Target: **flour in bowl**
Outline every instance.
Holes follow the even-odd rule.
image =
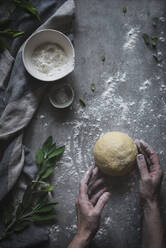
[[[60,71],[62,66],[67,62],[67,57],[63,49],[58,45],[54,43],[45,43],[41,45],[34,50],[32,56],[32,62],[33,64],[39,72],[50,75],[54,74],[55,70],[55,69]]]

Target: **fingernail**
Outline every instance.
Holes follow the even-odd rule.
[[[139,148],[140,146],[140,142],[137,138],[134,142]]]
[[[144,158],[143,154],[139,154],[138,153],[137,158],[139,161],[144,160]]]
[[[143,140],[141,138],[140,142],[144,145],[148,144]]]
[[[87,171],[86,172],[88,175],[92,169],[92,167],[89,167]]]
[[[109,192],[105,192],[105,197],[110,197],[110,193]]]

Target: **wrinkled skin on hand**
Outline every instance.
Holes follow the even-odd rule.
[[[156,152],[148,144],[141,140],[141,141],[136,140],[135,142],[137,146],[140,153],[137,157],[137,162],[140,174],[140,194],[143,205],[146,201],[152,201],[152,202],[157,200],[161,182],[162,178],[162,171],[160,165],[159,158]]]
[[[76,201],[77,219],[78,231],[78,235],[82,235],[87,237],[90,239],[94,237],[99,227],[101,214],[103,209],[109,198],[109,193],[107,189],[103,184],[103,180],[102,178],[98,178],[98,168],[96,168],[90,167],[88,171],[85,174],[83,178],[80,183],[79,195]]]

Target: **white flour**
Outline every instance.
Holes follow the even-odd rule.
[[[141,92],[146,90],[147,89],[151,86],[151,82],[149,80],[145,80],[147,81],[143,82],[139,89]]]
[[[166,89],[165,82],[162,81],[160,75],[156,73],[148,78],[145,77],[142,81],[138,78],[138,83],[132,87],[132,82],[128,81],[131,77],[126,69],[117,70],[113,73],[103,72],[100,76],[100,84],[102,87],[99,92],[95,91],[92,96],[84,99],[86,103],[85,109],[78,103],[74,105],[72,110],[74,114],[73,120],[63,122],[62,127],[70,130],[66,140],[64,155],[58,163],[60,165],[56,172],[58,175],[55,179],[55,188],[57,198],[60,203],[59,212],[67,211],[70,218],[70,225],[62,224],[63,227],[57,226],[52,226],[50,233],[51,237],[56,241],[60,238],[60,234],[65,231],[65,235],[69,238],[75,234],[76,230],[76,225],[75,208],[74,203],[78,193],[79,183],[84,173],[90,165],[94,165],[93,156],[93,147],[97,139],[106,132],[117,130],[127,132],[134,138],[139,138],[150,137],[151,133],[155,133],[154,139],[158,138],[162,141],[166,140],[166,134],[159,131],[159,120],[166,120],[166,103],[160,99],[165,95]],[[123,233],[133,227],[133,219],[139,222],[140,216],[138,209],[138,173],[134,172],[128,182],[123,184],[125,189],[123,191],[123,186],[119,188],[118,196],[122,204],[117,204],[117,195],[111,191],[119,185],[115,183],[111,188],[110,200],[103,214],[101,227],[96,236],[97,241],[101,242],[101,248],[103,239],[107,243],[108,234],[107,232],[110,227],[116,232],[117,228],[117,223],[119,223],[119,231]],[[141,32],[138,27],[132,27],[127,33],[125,37],[125,42],[123,46],[124,51],[131,52],[136,45]],[[135,224],[136,236],[140,231],[140,225]],[[156,90],[152,99],[151,92],[154,86]],[[163,156],[166,153],[162,148],[159,153]],[[158,113],[156,116],[156,106],[159,106]],[[64,187],[66,188],[66,193],[60,190]],[[131,92],[126,92],[126,88],[130,90],[131,86]],[[136,90],[137,94],[133,94],[132,90]],[[163,56],[159,50],[158,56]],[[66,203],[66,199],[70,200]],[[110,212],[110,217],[107,213]]]
[[[65,170],[61,172],[61,176],[56,179],[57,185],[64,180],[66,173],[76,183],[78,183],[84,173],[90,165],[93,165],[93,147],[97,139],[106,132],[112,130],[121,130],[120,127],[124,125],[126,129],[130,130],[130,134],[134,138],[144,138],[145,126],[149,130],[155,129],[158,125],[158,121],[153,108],[153,101],[159,101],[154,95],[154,99],[150,99],[149,95],[152,85],[151,79],[146,80],[137,86],[137,90],[140,94],[139,98],[136,102],[133,98],[125,99],[123,96],[123,92],[120,91],[120,88],[125,86],[128,82],[126,73],[118,71],[115,74],[111,75],[104,73],[100,76],[103,84],[103,91],[100,95],[94,95],[86,104],[86,108],[82,108],[79,104],[73,109],[75,117],[75,121],[65,121],[62,125],[71,130],[70,134],[66,140],[66,146],[64,156],[59,163],[65,167]],[[160,92],[164,93],[166,90],[166,86],[161,82],[159,88]],[[166,106],[164,103],[161,112],[166,114]],[[151,120],[149,123],[149,113],[151,113]]]
[[[34,50],[32,56],[32,62],[35,67],[39,72],[49,75],[51,75],[55,73],[55,69],[58,70],[56,69],[60,70],[61,66],[62,66],[66,63],[67,59],[67,58],[64,51],[59,45],[52,43],[45,43],[41,45]]]
[[[125,39],[126,40],[123,46],[123,49],[127,50],[132,49],[136,46],[136,43],[138,39],[140,32],[139,28],[137,27],[132,28],[134,27],[132,27],[127,33]]]
[[[67,121],[63,123],[63,126],[70,130],[69,135],[66,139],[65,150],[64,154],[58,163],[60,165],[55,174],[60,174],[55,179],[55,185],[56,197],[59,203],[59,212],[65,212],[67,208],[67,215],[71,217],[69,226],[64,223],[57,227],[54,225],[50,230],[50,235],[52,240],[58,243],[61,237],[61,233],[65,231],[66,238],[70,239],[76,232],[75,198],[78,193],[79,183],[84,173],[90,165],[94,165],[93,158],[93,147],[97,139],[106,132],[112,130],[123,130],[122,127],[125,126],[125,131],[129,129],[130,135],[134,138],[140,138],[144,139],[146,133],[156,132],[158,129],[158,121],[166,118],[166,104],[163,99],[163,103],[160,107],[160,114],[157,115],[152,103],[160,101],[157,97],[151,98],[149,93],[152,88],[154,83],[158,82],[158,90],[162,95],[166,90],[166,86],[160,79],[160,77],[156,75],[143,81],[135,86],[139,96],[139,99],[129,98],[125,98],[122,91],[129,82],[127,73],[118,71],[113,74],[104,73],[100,76],[103,89],[99,96],[94,94],[86,103],[86,109],[78,105],[73,107],[75,117],[73,121]],[[116,195],[112,194],[112,188],[110,189],[111,193],[109,206],[110,218],[106,213],[102,221],[101,227],[98,232],[95,239],[102,244],[104,237],[107,241],[109,225],[113,230],[117,230],[117,222],[119,222],[119,230],[125,235],[126,230],[130,230],[135,219],[139,224],[140,215],[138,212],[138,173],[135,172],[124,186],[129,188],[123,192],[123,186],[120,188],[121,194],[121,204],[117,206],[117,200]],[[163,132],[160,134],[155,134],[162,140],[166,140],[166,136]],[[135,225],[136,235],[140,234],[140,225]],[[159,154],[163,156],[166,152],[161,149]],[[65,187],[66,191],[62,193],[61,188]],[[67,203],[66,204],[66,199],[70,199]],[[125,203],[126,208],[123,207]]]

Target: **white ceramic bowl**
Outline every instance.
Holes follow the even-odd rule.
[[[49,29],[44,29],[46,30],[39,31],[30,36],[25,43],[23,49],[22,56],[24,65],[27,71],[35,78],[44,81],[54,81],[62,78],[70,73],[74,70],[75,62],[75,54],[73,46],[71,42],[67,36],[62,33],[58,31]],[[65,64],[64,64],[60,66],[61,68],[59,69],[55,68],[53,74],[51,75],[41,72],[36,68],[32,62],[32,55],[35,49],[45,43],[54,43],[60,46],[64,52],[67,58]]]
[[[67,84],[63,84],[65,85],[55,85],[50,89],[49,94],[49,99],[51,104],[56,108],[61,109],[69,107],[72,103],[74,99],[74,92],[73,88],[69,85]]]

